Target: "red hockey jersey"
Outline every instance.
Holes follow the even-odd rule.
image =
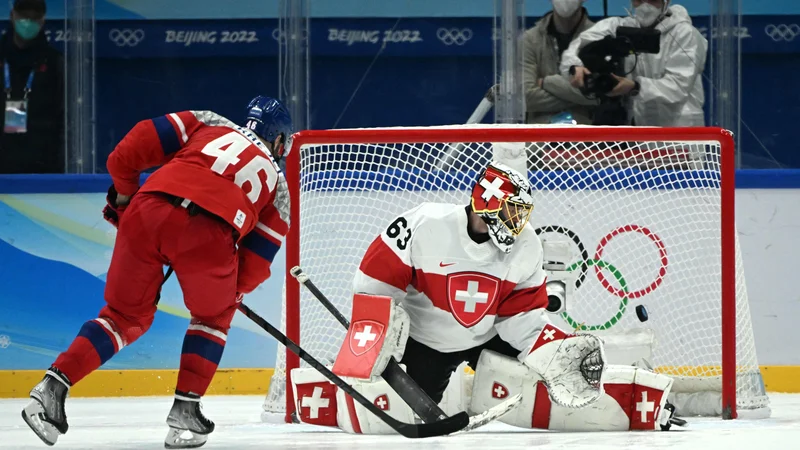
[[[463,205],[425,203],[396,218],[372,243],[364,255],[354,280],[354,292],[391,296],[403,305],[410,318],[410,336],[417,341],[440,352],[461,351],[481,345],[498,335],[526,356],[541,329],[549,321],[544,310],[548,303],[541,242],[531,226],[525,226],[509,254],[502,253],[492,242],[476,243],[469,236],[467,230],[467,214]]]
[[[187,199],[226,221],[239,232],[238,292],[249,293],[270,276],[269,267],[289,229],[289,196],[285,178],[266,147],[253,132],[209,111],[185,111],[138,122],[109,156],[107,166],[117,190],[121,195],[132,195],[137,192],[161,192]],[[141,172],[156,166],[162,166],[149,177],[142,187],[138,186]]]

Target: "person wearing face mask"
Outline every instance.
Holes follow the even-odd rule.
[[[10,16],[10,26],[0,40],[0,60],[5,94],[0,102],[4,110],[4,124],[0,138],[0,173],[64,173],[64,58],[58,51],[49,45],[43,29],[46,11],[46,0],[15,0]]]
[[[629,104],[629,118],[632,124],[642,126],[704,126],[703,106],[704,102],[704,92],[702,82],[702,74],[705,65],[708,45],[707,41],[693,25],[686,9],[682,6],[672,4],[670,0],[631,0],[632,9],[629,17],[613,17],[602,20],[575,39],[564,53],[560,68],[563,74],[568,75],[573,86],[578,87],[583,86],[585,76],[590,73],[577,56],[580,49],[588,43],[600,40],[607,36],[614,36],[619,26],[655,29],[660,32],[660,52],[656,54],[642,54],[627,57],[625,63],[627,77],[615,76],[619,83],[607,96],[626,96]]]
[[[562,55],[574,38],[595,24],[589,20],[586,10],[582,5],[585,0],[552,0],[553,10],[547,14],[532,28],[526,31],[523,37],[523,68],[524,90],[526,97],[526,123],[552,123],[555,117],[569,113],[578,124],[591,124],[592,106],[596,105],[598,101],[588,99],[565,78],[559,72],[559,65]]]

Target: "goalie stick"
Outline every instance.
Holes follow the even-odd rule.
[[[422,438],[440,436],[450,434],[464,429],[470,425],[470,417],[464,412],[455,415],[432,423],[416,424],[410,424],[398,421],[376,406],[351,386],[331,371],[307,352],[243,303],[239,303],[238,309],[247,317],[273,337],[350,396],[357,402],[400,434],[408,438]]]
[[[399,365],[395,359],[391,358],[386,368],[381,376],[423,421],[427,423],[432,423],[447,416],[439,407]],[[338,310],[316,286],[300,267],[296,266],[290,270],[291,275],[306,287],[317,299],[345,328],[349,328],[350,324],[346,317]],[[470,417],[470,424],[461,431],[465,432],[482,426],[504,415],[514,409],[522,400],[521,394],[516,396],[480,414]]]

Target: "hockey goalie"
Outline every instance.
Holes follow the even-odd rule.
[[[546,311],[550,296],[563,299],[568,293],[569,276],[565,273],[547,275],[544,265],[546,249],[528,222],[534,207],[532,187],[523,175],[500,163],[491,163],[475,183],[469,205],[425,203],[397,217],[370,245],[355,276],[352,321],[333,368],[378,407],[399,420],[414,421],[414,413],[380,376],[391,358],[395,358],[432,400],[439,403],[455,369],[465,361],[475,372],[469,409],[472,414],[488,410],[511,395],[522,394],[522,403],[500,420],[519,427],[569,431],[668,430],[674,410],[666,401],[673,380],[643,368],[606,365],[601,339],[593,335],[564,332],[550,323]],[[306,423],[335,426],[354,433],[373,434],[391,433],[391,429],[311,369],[293,369],[292,380],[299,419]]]

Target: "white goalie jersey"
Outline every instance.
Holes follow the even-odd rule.
[[[549,322],[544,312],[548,300],[545,286],[546,276],[542,266],[542,245],[531,226],[523,229],[509,254],[503,253],[491,242],[477,243],[468,235],[468,216],[464,205],[425,203],[397,217],[374,241],[365,254],[354,280],[354,292],[390,296],[403,305],[411,320],[410,338],[440,352],[462,351],[483,344],[498,335],[526,356],[543,326]]]

